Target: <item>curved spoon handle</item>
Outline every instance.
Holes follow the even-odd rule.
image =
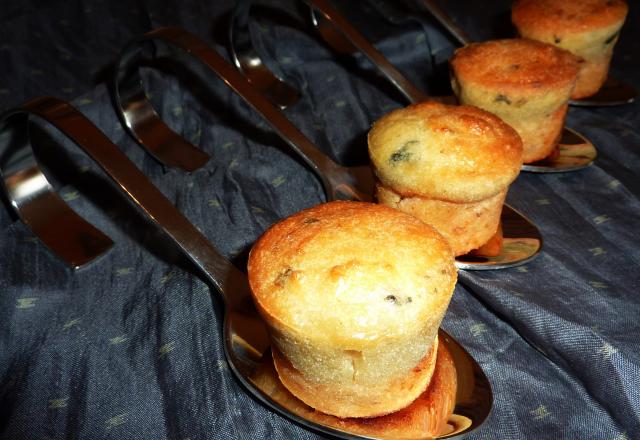
[[[137,41],[125,47],[116,63],[113,91],[116,110],[127,129],[134,139],[151,155],[162,164],[191,172],[201,168],[209,159],[209,155],[183,138],[164,123],[153,107],[144,90],[138,67],[138,62],[142,54],[143,44]]]
[[[267,68],[253,44],[249,27],[251,4],[252,0],[238,0],[230,16],[229,28],[227,33],[229,54],[235,67],[257,88],[265,93],[270,101],[283,110],[298,101],[301,93]]]
[[[381,72],[410,102],[415,103],[427,100],[429,97],[420,90],[397,69],[359,32],[354,27],[326,0],[302,0],[307,4],[318,11],[338,29],[351,44],[365,55]]]
[[[143,45],[158,41],[180,49],[196,58],[213,71],[230,87],[266,119],[277,133],[313,170],[321,180],[327,196],[331,198],[332,188],[328,178],[339,166],[321,151],[299,130],[265,97],[259,92],[237,71],[203,40],[179,28],[170,27],[157,29],[146,34],[126,47],[118,61],[114,87],[116,105],[128,127],[142,145],[153,150],[161,149],[161,144],[165,141],[153,130],[144,130],[148,126],[159,127],[163,126],[161,133],[172,132],[174,136],[180,137],[162,122],[154,111],[150,111],[151,105],[143,89],[135,64]]]
[[[95,161],[132,201],[142,209],[152,221],[166,232],[169,236],[204,273],[211,282],[224,294],[229,283],[242,281],[247,278],[227,260],[175,207],[149,180],[96,126],[81,113],[65,101],[50,97],[43,97],[31,101],[16,109],[9,112],[7,117],[22,123],[22,130],[14,130],[15,136],[24,137],[28,117],[32,115],[40,117],[62,132]]]
[[[54,254],[74,269],[79,269],[99,257],[111,248],[113,241],[73,211],[57,194],[37,162],[29,134],[29,118],[31,114],[38,115],[51,122],[41,111],[42,104],[39,99],[25,104],[21,107],[9,111],[0,117],[0,177],[8,198],[19,217],[45,245]]]
[[[436,19],[460,44],[465,45],[469,44],[473,42],[472,38],[460,27],[456,24],[450,16],[439,6],[435,0],[422,0],[422,2],[425,7]]]

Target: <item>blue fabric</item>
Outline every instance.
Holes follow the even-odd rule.
[[[221,315],[215,295],[165,238],[140,215],[87,157],[47,128],[39,135],[41,158],[63,197],[74,209],[113,238],[117,245],[106,256],[74,273],[57,260],[12,213],[6,202],[0,209],[0,437],[6,439],[309,439],[322,438],[276,415],[249,397],[228,369],[220,343]],[[534,261],[520,268],[491,272],[460,272],[458,285],[443,325],[478,360],[490,378],[495,394],[494,410],[486,424],[469,439],[596,439],[627,440],[640,438],[640,311],[638,261],[640,103],[620,107],[595,109],[571,108],[567,122],[597,144],[599,156],[594,166],[576,173],[542,175],[522,173],[509,192],[508,202],[531,218],[544,233],[544,252]],[[0,14],[0,108],[5,109],[45,93],[69,100],[111,138],[222,252],[242,267],[252,242],[274,221],[325,199],[315,175],[293,156],[256,113],[213,76],[185,84],[179,72],[145,68],[144,81],[165,121],[213,157],[203,169],[187,174],[160,166],[128,137],[114,112],[105,83],[111,63],[125,42],[155,27],[178,24],[215,45],[223,55],[224,18],[233,1],[136,1],[3,2]],[[376,118],[407,103],[375,73],[363,57],[336,57],[306,25],[307,11],[294,1],[273,1],[268,6],[280,12],[281,20],[253,18],[251,27],[255,42],[268,65],[301,90],[303,98],[285,113],[313,142],[343,164],[366,162],[366,132]],[[385,55],[423,89],[435,94],[448,89],[446,60],[456,45],[432,20],[399,1],[393,12],[380,15],[382,0],[373,0],[347,12]],[[446,9],[476,39],[501,37],[508,34],[508,2],[446,1]],[[634,3],[615,52],[611,73],[640,89],[638,9]]]

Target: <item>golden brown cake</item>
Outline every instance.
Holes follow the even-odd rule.
[[[578,72],[578,58],[566,51],[551,45],[527,39],[507,39],[470,44],[457,50],[450,61],[453,90],[462,104],[474,105],[497,115],[517,131],[523,141],[523,163],[531,163],[549,156],[557,146],[563,127],[569,99],[575,84]]]
[[[571,52],[582,59],[576,86],[571,97],[577,99],[590,96],[597,92],[607,78],[612,52],[629,9],[624,0],[516,0],[512,8],[512,21],[521,36],[555,45]]]
[[[298,213],[274,225],[257,241],[250,254],[248,265],[249,284],[258,310],[269,328],[278,369],[283,383],[296,397],[317,410],[340,417],[370,417],[391,413],[407,406],[425,390],[433,372],[436,335],[452,294],[456,279],[452,253],[446,241],[432,228],[410,215],[377,204],[354,202],[331,202]]]
[[[472,106],[450,106],[433,102],[427,102],[396,110],[384,116],[374,124],[368,135],[370,157],[378,180],[377,195],[379,202],[409,213],[432,225],[449,241],[456,256],[479,247],[492,237],[497,230],[503,201],[509,185],[518,175],[522,162],[522,142],[515,130],[491,113]]]

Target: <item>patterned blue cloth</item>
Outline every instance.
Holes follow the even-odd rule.
[[[308,439],[323,438],[274,414],[249,397],[227,368],[220,341],[221,312],[212,292],[188,262],[126,200],[90,160],[53,131],[36,129],[42,159],[63,198],[78,212],[113,238],[117,245],[105,256],[80,271],[71,272],[45,249],[4,203],[0,210],[0,437],[6,439]],[[462,272],[443,327],[468,349],[492,379],[496,405],[488,422],[469,439],[595,439],[628,440],[640,438],[640,321],[638,225],[640,218],[640,103],[620,107],[570,110],[567,124],[589,137],[600,150],[595,166],[576,173],[540,175],[523,173],[513,185],[507,201],[532,219],[544,233],[545,251],[533,262],[515,269],[491,272]],[[224,34],[224,16],[234,4],[231,0],[210,2],[168,0],[40,2],[33,0],[5,3],[0,10],[0,105],[3,110],[45,93],[69,100],[111,138],[224,254],[243,267],[250,244],[276,220],[324,200],[322,189],[312,172],[293,156],[262,119],[212,75],[195,82],[180,81],[181,71],[145,68],[144,81],[165,121],[213,156],[205,167],[189,175],[160,166],[126,135],[113,109],[104,80],[109,79],[109,64],[128,40],[157,26],[179,25],[210,42],[226,55],[218,35]],[[270,7],[280,11],[280,19],[255,19],[251,26],[255,42],[268,65],[301,90],[303,98],[285,113],[315,144],[344,164],[366,162],[366,132],[376,118],[407,103],[377,75],[363,57],[337,57],[312,33],[298,2],[273,0]],[[374,0],[349,13],[385,55],[423,89],[435,94],[447,89],[447,60],[455,43],[425,15],[409,15],[400,11],[380,16],[381,0]],[[475,39],[507,36],[509,3],[449,1],[446,8]],[[638,9],[634,3],[614,55],[612,74],[640,88]]]

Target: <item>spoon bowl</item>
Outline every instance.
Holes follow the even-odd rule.
[[[617,106],[632,103],[638,95],[637,90],[630,85],[609,76],[601,88],[594,95],[579,99],[571,99],[568,104],[575,106],[588,107]],[[473,41],[463,29],[459,27],[443,9],[438,4],[435,0],[422,0],[422,5],[460,44],[465,45]]]
[[[634,102],[638,94],[637,90],[630,85],[622,82],[610,76],[609,76],[599,90],[593,95],[579,99],[571,99],[569,102],[570,105],[580,107],[598,107],[617,106],[627,104]]]
[[[230,263],[216,248],[149,180],[96,126],[68,103],[52,98],[41,98],[30,102],[10,113],[24,115],[18,122],[26,122],[26,118],[31,115],[39,117],[59,130],[68,137],[102,168],[104,172],[122,191],[182,252],[199,270],[215,292],[220,292],[224,305],[224,318],[222,333],[225,355],[231,371],[250,393],[263,404],[305,427],[342,438],[355,439],[372,437],[352,433],[319,423],[296,413],[273,397],[270,389],[260,387],[255,380],[257,370],[264,362],[269,353],[270,341],[266,325],[257,313],[251,295],[246,275]],[[456,428],[445,436],[467,433],[479,426],[489,414],[492,401],[491,387],[480,367],[467,352],[448,335],[441,331],[441,337],[454,359],[458,378],[458,390],[454,412],[450,425]],[[5,153],[7,149],[8,144],[0,143],[0,152]],[[8,154],[20,154],[17,148]],[[25,123],[20,130],[26,130]]]
[[[372,172],[364,167],[347,168],[338,164],[322,152],[299,130],[287,119],[281,111],[241,74],[205,42],[193,35],[179,28],[158,28],[146,34],[126,46],[117,61],[113,89],[116,108],[125,124],[139,144],[167,164],[157,152],[162,151],[164,156],[179,157],[184,161],[190,160],[194,150],[201,156],[208,156],[202,150],[190,144],[166,125],[154,110],[142,84],[138,66],[141,51],[148,45],[162,44],[179,49],[213,71],[221,80],[239,95],[255,110],[264,117],[274,130],[317,176],[321,182],[328,200],[344,199],[369,200],[373,181]],[[176,138],[180,142],[173,142]]]
[[[540,161],[522,165],[522,171],[538,173],[552,173],[577,171],[589,166],[597,156],[597,151],[594,145],[584,136],[574,130],[564,126],[561,137],[555,154]],[[323,0],[304,0],[312,6],[312,21],[328,44],[340,51],[345,51],[345,38],[342,33],[348,34],[354,31],[348,29],[336,11]],[[471,38],[442,10],[434,0],[423,0],[425,7],[461,44],[465,45],[472,42]],[[433,98],[421,97],[410,91],[403,92],[414,103]],[[368,48],[361,43],[353,46],[353,51],[360,50],[366,54],[371,52],[373,48]],[[396,80],[391,82],[400,90],[409,80]],[[444,97],[436,99],[447,104],[455,104],[457,100]],[[367,56],[383,72],[386,67],[376,62],[374,56]],[[317,14],[313,8],[321,8],[322,14]],[[625,86],[619,84],[619,91],[625,90]]]
[[[544,159],[533,163],[523,164],[522,170],[540,173],[555,173],[579,170],[589,166],[593,163],[597,156],[597,151],[591,142],[579,133],[565,126],[558,144],[556,153]]]
[[[354,50],[360,50],[405,96],[411,102],[418,102],[430,99],[450,104],[456,101],[451,97],[429,98],[416,87],[379,52],[325,0],[303,0],[311,7],[312,21],[316,24],[322,24],[323,34],[330,46],[338,45],[340,50],[346,50],[348,45]],[[511,248],[504,247],[498,256],[486,257],[475,255],[467,255],[456,258],[456,267],[468,270],[482,270],[501,269],[518,266],[533,259],[542,249],[542,238],[538,229],[524,216],[507,206],[503,211],[503,234],[506,243],[522,243],[522,238],[527,238],[528,246],[519,246],[517,253]],[[361,167],[343,167],[335,171],[325,170],[320,165],[318,169],[334,180],[340,175],[348,178],[352,185],[362,189],[357,200],[373,201],[374,180],[369,166]],[[248,25],[243,28],[235,28],[234,35],[248,31]],[[529,231],[529,237],[523,237],[521,231]],[[274,90],[267,91],[261,90],[268,96],[272,95]],[[250,37],[244,39],[250,42]]]

